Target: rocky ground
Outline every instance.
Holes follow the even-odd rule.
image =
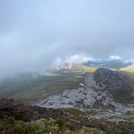
[[[127,81],[123,75],[117,72],[108,70],[106,69],[98,69],[96,72],[92,73],[91,72],[87,78],[86,78],[84,83],[80,83],[80,85],[78,89],[72,89],[66,90],[63,92],[62,93],[50,96],[47,98],[36,103],[36,105],[43,107],[54,108],[74,108],[78,109],[82,111],[89,111],[93,110],[99,113],[99,116],[101,111],[103,111],[102,114],[102,115],[107,116],[103,113],[106,113],[112,116],[113,116],[113,114],[117,116],[123,115],[128,112],[128,111],[133,113],[134,112],[134,108],[132,103],[131,102],[126,104],[119,102],[114,95],[114,94],[117,89],[117,94],[120,92],[124,91],[123,88],[125,83],[127,86]],[[131,89],[132,88],[128,86],[125,88],[126,92],[130,91],[129,88]]]

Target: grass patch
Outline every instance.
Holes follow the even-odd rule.
[[[25,78],[25,77],[18,80],[12,80],[5,82],[1,84],[0,85],[0,97],[11,98],[13,98],[19,101],[23,101],[25,103],[29,103],[36,100],[43,98],[41,97],[45,98],[45,96],[43,96],[45,93],[51,95],[63,92],[64,91],[67,89],[72,89],[77,88],[79,87],[79,83],[84,82],[84,80],[87,75],[83,74],[80,74],[84,77],[75,77],[78,75],[71,74],[67,74],[63,76],[49,76],[51,77],[43,76],[39,76],[36,78],[29,77],[31,78]]]

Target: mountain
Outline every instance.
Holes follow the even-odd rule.
[[[81,82],[79,88],[75,89],[70,89],[66,90],[59,94],[52,95],[45,99],[40,100],[36,105],[38,105],[42,107],[59,108],[75,108],[84,111],[89,111],[93,110],[98,112],[111,110],[114,111],[121,113],[125,113],[129,111],[133,112],[134,110],[134,88],[133,83],[130,83],[129,78],[125,75],[119,72],[113,71],[106,69],[102,68],[98,68],[95,72],[89,74],[88,76],[82,84]]]
[[[17,76],[16,78],[6,80],[0,83],[0,134],[24,134],[22,133],[29,134],[29,133],[36,134],[40,133],[71,134],[84,134],[92,133],[99,134],[113,134],[117,133],[132,134],[134,130],[134,75],[125,72],[113,71],[103,68],[99,68],[95,72],[77,73],[63,73],[62,75],[54,76],[48,76],[37,74],[29,74]],[[11,98],[9,99],[3,99],[3,97]],[[16,100],[10,99],[12,98]]]
[[[95,72],[77,73],[71,72],[73,73],[64,73],[61,75],[54,76],[36,75],[30,74],[22,75],[16,78],[9,79],[0,83],[0,97],[2,98],[4,97],[12,99],[12,98],[19,102],[22,102],[26,104],[39,105],[37,106],[52,108],[63,108],[67,110],[72,109],[83,111],[85,114],[89,114],[95,118],[108,118],[109,120],[118,118],[128,120],[130,117],[132,120],[134,113],[134,74],[130,74],[125,72],[113,71],[103,68],[99,68]]]
[[[114,69],[118,69],[129,66],[129,65],[133,65],[132,64],[131,62],[124,63],[121,59],[100,59],[102,60],[88,61],[84,63],[83,64],[87,66],[98,68],[103,68]]]
[[[66,73],[79,72],[83,72],[81,73],[86,72],[93,72],[97,69],[95,68],[84,65],[78,64],[71,64],[67,63],[61,66],[59,66],[55,68],[50,69],[46,70],[49,72],[58,73]]]

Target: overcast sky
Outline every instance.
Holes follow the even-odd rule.
[[[80,60],[89,58],[106,58],[110,56],[120,57],[124,60],[133,60],[134,56],[134,0],[0,0],[0,74],[5,75],[16,72],[23,71],[36,71],[40,69],[60,63],[64,60],[69,61],[72,57],[76,57],[80,58]]]

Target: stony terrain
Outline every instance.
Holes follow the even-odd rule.
[[[105,111],[103,110],[109,111],[109,110],[119,114],[120,113],[124,114],[129,111],[133,112],[134,110],[133,103],[134,99],[132,95],[133,90],[134,91],[132,86],[131,85],[127,83],[127,79],[120,73],[119,72],[111,71],[107,69],[99,68],[96,72],[89,74],[89,75],[83,84],[81,82],[79,88],[75,89],[70,89],[66,90],[63,92],[62,93],[50,96],[47,98],[36,103],[36,105],[43,107],[56,108],[62,108],[60,107],[69,108],[75,108],[84,111],[88,111],[92,110],[99,111]],[[119,92],[124,92],[127,98],[129,100],[128,98],[132,98],[130,100],[129,103],[125,103],[118,97],[116,96],[122,94]],[[127,95],[126,93],[131,92],[131,93]]]

